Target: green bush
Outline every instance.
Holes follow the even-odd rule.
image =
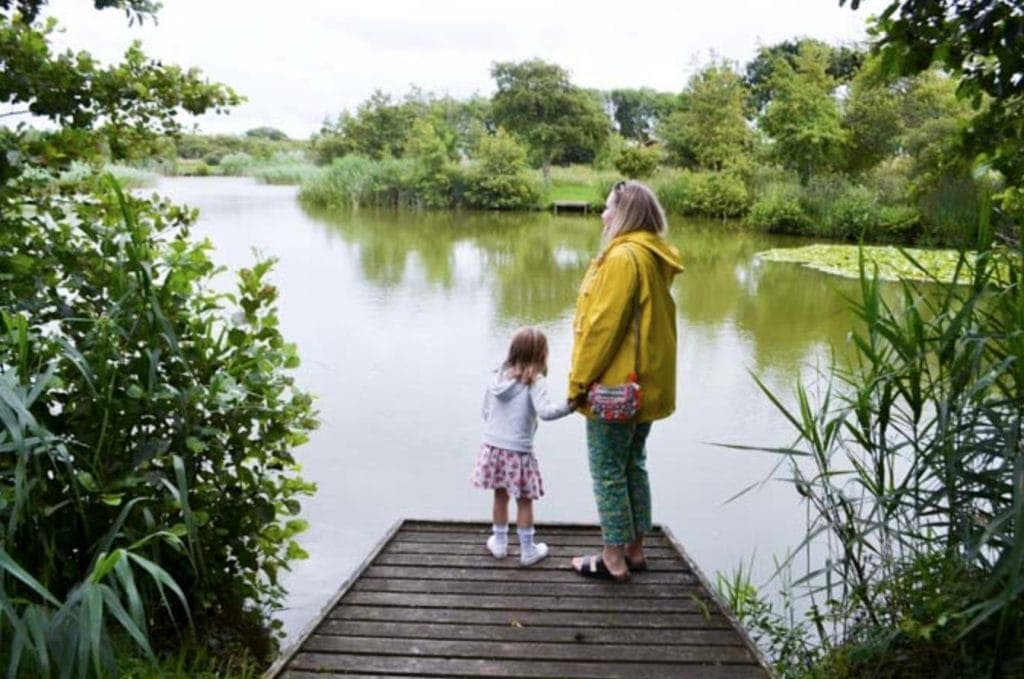
[[[875,241],[880,234],[880,208],[873,192],[862,186],[851,186],[842,192],[829,207],[827,235],[836,238],[850,240]]]
[[[465,174],[464,202],[466,206],[481,209],[532,209],[538,207],[542,191],[541,183],[531,174],[526,162],[526,150],[513,138],[501,129],[495,135],[482,139],[478,145],[476,158]]]
[[[754,202],[746,219],[747,223],[756,228],[772,232],[801,234],[809,232],[811,220],[801,203],[801,191],[798,184],[786,183],[784,184],[770,184],[759,198]]]
[[[239,176],[246,175],[254,163],[253,157],[247,153],[243,152],[235,152],[223,156],[218,163],[218,168],[219,174],[230,176]]]
[[[689,213],[704,216],[726,218],[743,216],[747,211],[749,204],[749,194],[741,178],[737,175],[725,172],[693,172],[690,180]]]
[[[634,179],[648,178],[657,168],[661,160],[661,152],[656,146],[626,146],[621,148],[613,160],[614,167],[625,176]]]
[[[23,648],[22,664],[34,674],[56,666],[73,671],[64,653],[77,652],[97,668],[109,655],[109,627],[120,624],[145,651],[151,639],[169,639],[167,628],[186,621],[183,598],[204,639],[222,641],[248,628],[252,637],[235,640],[262,661],[274,651],[267,618],[282,602],[281,570],[305,554],[294,539],[306,526],[299,518],[299,498],[313,488],[299,477],[293,453],[316,425],[310,397],[296,388],[290,375],[300,359],[279,331],[275,288],[265,280],[273,262],[263,261],[239,273],[236,294],[218,293],[211,282],[219,270],[209,258],[210,245],[187,238],[194,214],[163,202],[151,202],[98,186],[78,191],[76,202],[28,186],[14,195],[32,196],[33,210],[5,208],[5,226],[0,235],[0,393],[0,476],[6,493],[0,511],[4,531],[0,559],[0,635],[9,664],[11,647]],[[69,647],[67,633],[83,641]]]

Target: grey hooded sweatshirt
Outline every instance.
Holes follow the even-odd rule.
[[[571,411],[568,401],[556,405],[550,402],[545,378],[539,375],[530,386],[504,374],[504,370],[497,370],[493,381],[485,391],[483,406],[484,429],[483,434],[483,443],[496,447],[522,453],[532,453],[533,436],[537,427],[537,417],[546,420],[554,420],[568,415]]]

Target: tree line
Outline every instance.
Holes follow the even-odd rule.
[[[1006,178],[996,170],[978,173],[959,153],[976,113],[971,101],[958,95],[958,81],[939,66],[899,75],[882,67],[882,57],[857,46],[831,46],[813,39],[794,39],[763,47],[745,67],[714,57],[696,71],[680,92],[660,92],[646,87],[599,92],[575,85],[564,67],[538,59],[493,64],[491,71],[497,89],[492,97],[442,98],[415,88],[400,99],[378,90],[356,108],[326,122],[310,142],[317,162],[326,165],[355,157],[373,162],[360,167],[377,169],[376,180],[354,170],[351,159],[343,174],[362,177],[362,185],[379,187],[365,200],[437,206],[464,204],[474,207],[536,207],[544,186],[530,186],[527,168],[540,168],[546,185],[553,165],[584,164],[653,182],[674,212],[742,218],[759,229],[851,239],[948,244],[962,243],[974,229],[979,202]],[[507,195],[496,193],[489,200],[474,199],[472,178],[460,182],[460,170],[484,163],[505,167]],[[306,192],[322,204],[359,194],[343,181],[346,190],[321,186]],[[428,170],[437,172],[442,186],[431,186]],[[413,168],[429,156],[419,173]]]

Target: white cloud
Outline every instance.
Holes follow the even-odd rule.
[[[494,91],[489,71],[492,62],[540,57],[566,67],[580,86],[604,89],[647,86],[669,91],[680,91],[693,67],[712,52],[742,63],[752,57],[757,47],[802,34],[833,42],[863,39],[866,14],[839,7],[837,0],[718,1],[714,2],[540,2],[532,0],[515,3],[459,0],[346,2],[299,0],[289,3],[268,3],[237,0],[169,0],[161,10],[157,24],[129,27],[122,12],[96,10],[81,0],[53,0],[48,11],[68,29],[58,38],[61,45],[89,51],[106,62],[115,60],[133,38],[141,40],[148,54],[175,64],[200,67],[209,78],[229,84],[249,99],[229,116],[207,116],[200,120],[203,130],[238,132],[259,125],[274,125],[300,138],[313,133],[325,116],[334,117],[344,108],[353,109],[377,87],[401,96],[414,84],[426,90],[460,97]]]

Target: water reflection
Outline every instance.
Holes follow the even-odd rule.
[[[431,213],[399,213],[388,211],[315,211],[308,214],[356,249],[363,279],[387,292],[401,286],[419,286],[410,276],[421,270],[425,284],[444,290],[453,290],[456,280],[476,272],[479,278],[469,283],[485,286],[493,297],[496,320],[506,325],[551,323],[572,314],[578,284],[588,263],[600,247],[600,223],[596,217],[570,217],[539,213],[513,215],[465,212]],[[842,345],[852,322],[837,293],[855,293],[855,283],[792,265],[758,262],[755,252],[795,241],[754,233],[720,222],[687,221],[675,219],[669,239],[681,249],[687,270],[674,285],[679,317],[684,330],[699,334],[729,327],[753,345],[754,369],[794,370],[813,350],[833,344]]]

